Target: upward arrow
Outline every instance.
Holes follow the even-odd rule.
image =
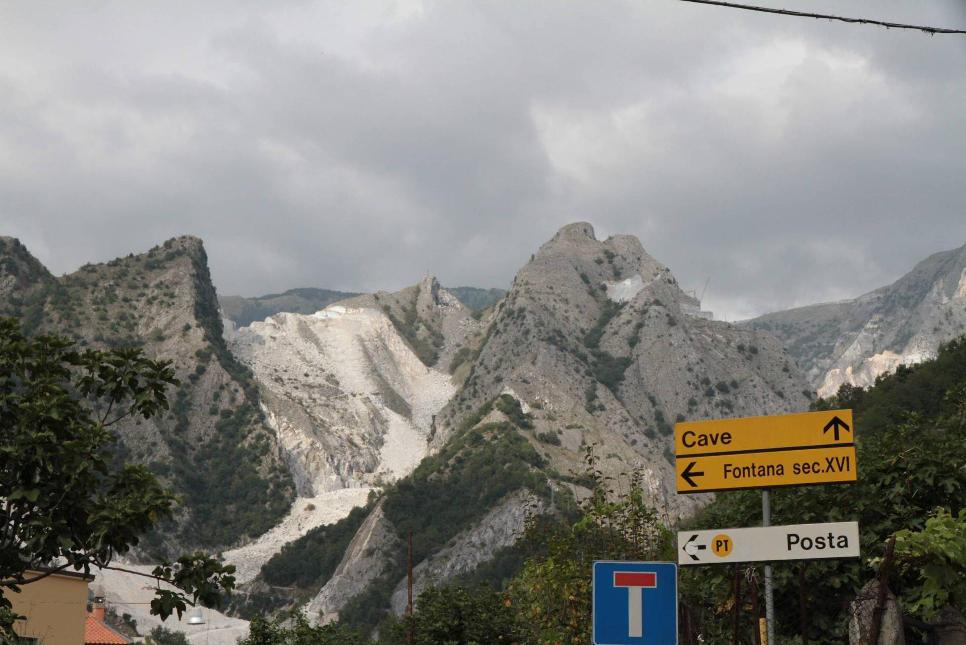
[[[850,431],[850,426],[837,416],[834,416],[824,427],[823,434],[827,433],[830,429],[834,429],[834,440],[838,441],[840,437],[840,430]]]

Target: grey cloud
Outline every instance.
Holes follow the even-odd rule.
[[[633,233],[688,286],[698,289],[709,276],[708,304],[731,319],[806,302],[855,295],[895,278],[926,254],[966,242],[961,177],[965,176],[966,38],[914,34],[751,14],[673,2],[373,3],[331,2],[174,4],[162,14],[143,5],[106,3],[95,12],[25,12],[10,4],[0,10],[0,40],[11,44],[0,55],[0,230],[20,237],[56,272],[148,247],[168,236],[191,232],[205,239],[216,283],[222,292],[254,294],[306,285],[358,290],[397,288],[431,270],[446,284],[506,285],[531,252],[565,222],[589,218],[601,231]],[[850,2],[849,13],[944,24],[966,21],[956,1],[929,3]],[[837,2],[815,2],[815,10],[834,9]]]

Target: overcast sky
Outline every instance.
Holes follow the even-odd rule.
[[[204,238],[218,291],[252,296],[303,285],[355,290],[394,289],[416,281],[428,270],[449,285],[506,286],[531,253],[563,224],[586,219],[599,234],[635,233],[653,256],[669,266],[685,287],[699,290],[710,277],[705,305],[730,320],[796,305],[854,296],[892,281],[932,252],[966,244],[966,36],[937,36],[743,12],[666,0],[386,1],[24,2],[0,1],[0,234],[17,236],[56,274],[147,247],[186,232]],[[964,0],[762,0],[778,6],[965,28]]]

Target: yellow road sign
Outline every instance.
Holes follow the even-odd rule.
[[[675,427],[676,454],[679,459],[685,456],[825,446],[849,445],[854,444],[852,410],[833,410],[785,415],[726,419],[677,423]]]
[[[784,486],[853,482],[857,480],[857,469],[855,445],[814,448],[778,450],[745,453],[715,454],[700,456],[678,456],[676,463],[677,479],[677,489],[679,493],[696,493],[751,488],[768,488]]]

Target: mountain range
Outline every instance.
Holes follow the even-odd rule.
[[[92,347],[140,346],[150,356],[171,359],[181,384],[173,393],[170,415],[119,428],[123,458],[146,464],[185,499],[180,516],[144,541],[136,555],[146,562],[195,546],[216,550],[239,567],[240,592],[232,611],[241,616],[288,606],[306,606],[313,617],[374,625],[384,611],[402,612],[405,600],[404,541],[414,535],[416,588],[460,577],[497,581],[513,566],[514,543],[533,514],[563,513],[588,494],[587,461],[621,486],[633,471],[670,523],[693,512],[707,498],[675,495],[672,436],[676,420],[797,412],[845,384],[865,386],[885,371],[934,355],[940,344],[966,332],[966,247],[932,255],[895,283],[854,299],[777,312],[735,325],[715,320],[634,237],[621,235],[598,241],[590,223],[564,226],[519,269],[508,291],[444,287],[431,275],[402,291],[359,294],[300,288],[259,298],[216,297],[201,240],[179,237],[146,251],[55,278],[16,239],[0,237],[0,314],[16,316],[31,333],[58,332]]]

